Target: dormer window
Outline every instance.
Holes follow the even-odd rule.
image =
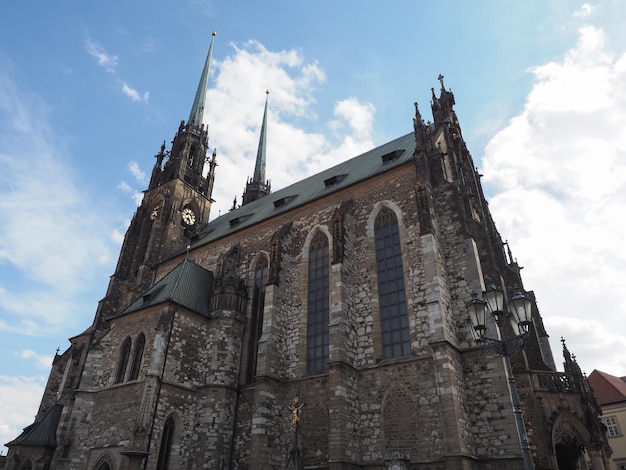
[[[144,305],[150,302],[163,290],[163,286],[161,285],[156,287],[142,296],[142,300]]]
[[[349,174],[339,174],[325,180],[324,181],[325,187],[327,188],[337,184],[344,180],[348,175]]]
[[[404,149],[400,149],[388,153],[382,156],[381,157],[383,164],[385,164],[389,162],[397,159],[402,155],[403,155],[405,151]]]
[[[287,196],[277,200],[273,203],[275,208],[278,208],[283,206],[289,203],[297,197],[297,195],[290,195],[292,196]]]
[[[247,214],[230,220],[229,223],[231,227],[233,227],[248,219],[253,214]]]

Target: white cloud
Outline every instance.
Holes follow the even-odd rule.
[[[127,96],[134,102],[141,101],[147,104],[149,97],[149,92],[147,91],[142,94],[137,90],[133,88],[125,82],[122,82],[122,92]]]
[[[578,10],[574,12],[574,16],[576,17],[583,18],[588,17],[592,15],[596,9],[596,7],[595,6],[588,3],[584,3]]]
[[[85,48],[88,53],[97,60],[98,65],[104,68],[107,72],[114,73],[116,68],[118,64],[118,56],[107,53],[105,49],[101,46],[95,42],[88,36],[84,40],[85,44]]]
[[[124,240],[125,234],[122,230],[114,229],[111,234],[111,240],[117,245],[121,246]]]
[[[595,368],[617,375],[623,375],[626,368],[626,358],[614,352],[626,349],[626,337],[615,333],[621,331],[626,312],[626,302],[623,298],[626,260],[626,235],[623,229],[622,214],[626,213],[626,87],[626,55],[614,58],[607,50],[607,40],[602,30],[588,26],[579,29],[579,41],[563,58],[532,69],[535,84],[527,98],[523,112],[510,121],[487,145],[483,159],[484,180],[497,188],[498,194],[490,200],[490,206],[502,234],[509,238],[515,255],[526,268],[523,272],[526,288],[535,290],[548,331],[564,336],[571,351],[577,355],[579,363],[589,373]],[[556,356],[561,347],[553,336],[553,347]]]
[[[45,106],[30,95],[23,93],[9,76],[0,71],[0,119],[4,123],[0,140],[0,219],[11,222],[0,224],[0,261],[6,274],[1,279],[3,283],[16,282],[10,289],[5,288],[0,291],[0,309],[3,313],[0,323],[0,329],[30,334],[55,331],[76,320],[81,305],[76,299],[77,294],[92,286],[84,281],[111,258],[110,248],[101,237],[103,223],[100,215],[93,211],[89,201],[76,185],[76,179],[65,149],[52,134],[45,120]]]
[[[128,164],[128,169],[135,178],[138,183],[144,186],[148,183],[148,179],[146,173],[141,170],[137,162],[131,160]]]
[[[375,108],[371,103],[361,104],[356,98],[352,97],[336,103],[334,112],[335,116],[346,121],[353,132],[358,136],[362,136],[367,137],[372,135],[373,120]],[[331,126],[335,129],[342,127],[340,121],[332,121]]]
[[[118,189],[125,193],[130,195],[136,205],[139,206],[143,198],[143,191],[134,188],[126,182],[123,181],[118,184]],[[140,171],[142,170],[137,170]]]
[[[38,408],[44,389],[45,377],[41,376],[33,377],[15,376],[0,375],[0,416],[3,418],[0,421],[0,447],[14,439],[21,433],[25,423],[32,423],[35,417],[34,413]]]
[[[16,356],[22,359],[28,360],[32,360],[36,364],[37,368],[47,372],[50,370],[53,361],[53,357],[49,355],[40,354],[31,349],[24,349],[15,353]]]
[[[84,40],[85,44],[85,50],[97,61],[98,65],[105,69],[109,73],[115,74],[119,59],[117,55],[110,54],[100,45],[95,42],[87,35]],[[141,92],[131,86],[123,80],[117,80],[121,87],[122,93],[128,97],[134,102],[141,102],[148,103],[150,94],[149,91]]]
[[[256,41],[251,41],[241,46],[234,46],[235,53],[213,67],[215,85],[208,90],[205,122],[209,122],[211,143],[218,148],[218,162],[213,198],[217,201],[212,207],[212,218],[229,210],[235,195],[240,201],[247,177],[252,175],[257,151],[266,85],[270,85],[268,125],[266,178],[271,180],[273,192],[316,172],[362,153],[373,146],[372,131],[374,108],[370,103],[360,103],[355,97],[336,102],[333,118],[329,116],[327,124],[319,124],[319,118],[312,109],[316,89],[325,79],[324,71],[314,62],[309,63],[296,50],[272,52]],[[333,142],[319,132],[310,131],[293,124],[294,120],[308,123],[309,127],[332,128],[336,131]]]

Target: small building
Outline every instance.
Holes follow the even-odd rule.
[[[606,427],[609,444],[612,450],[612,464],[611,468],[614,470],[626,470],[626,436],[624,433],[626,430],[626,377],[617,377],[595,369],[589,376],[588,380],[593,390],[595,396],[602,410],[602,422]]]

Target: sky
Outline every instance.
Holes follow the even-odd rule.
[[[9,2],[0,18],[0,445],[13,439],[34,419],[56,349],[67,349],[69,339],[89,326],[114,270],[123,237],[142,195],[162,141],[171,142],[180,122],[188,116],[213,30],[216,34],[205,114],[211,148],[218,149],[212,218],[227,212],[253,172],[266,89],[270,89],[266,174],[275,190],[412,131],[413,103],[418,101],[423,118],[431,119],[429,102],[439,74],[454,93],[460,125],[482,179],[496,225],[523,269],[524,287],[535,292],[557,365],[562,363],[561,336],[587,375],[596,368],[617,376],[626,376],[626,299],[626,243],[623,219],[626,203],[626,1],[529,0],[523,3],[497,0],[430,2],[413,0],[324,2],[159,0],[68,2]]]

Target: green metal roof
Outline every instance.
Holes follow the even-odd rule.
[[[63,407],[63,405],[57,403],[45,411],[34,423],[26,427],[18,437],[5,445],[9,447],[19,445],[37,447],[56,447],[56,432]]]
[[[167,301],[171,301],[203,315],[209,315],[209,306],[213,288],[213,274],[209,271],[189,260],[185,259],[122,312],[121,315],[156,305]]]
[[[407,163],[412,159],[416,146],[414,134],[409,133],[360,155],[243,206],[211,221],[203,231],[191,239],[191,247],[197,247],[226,236],[239,230],[293,209],[373,177],[390,169]],[[180,255],[186,248],[180,248],[172,256]]]

